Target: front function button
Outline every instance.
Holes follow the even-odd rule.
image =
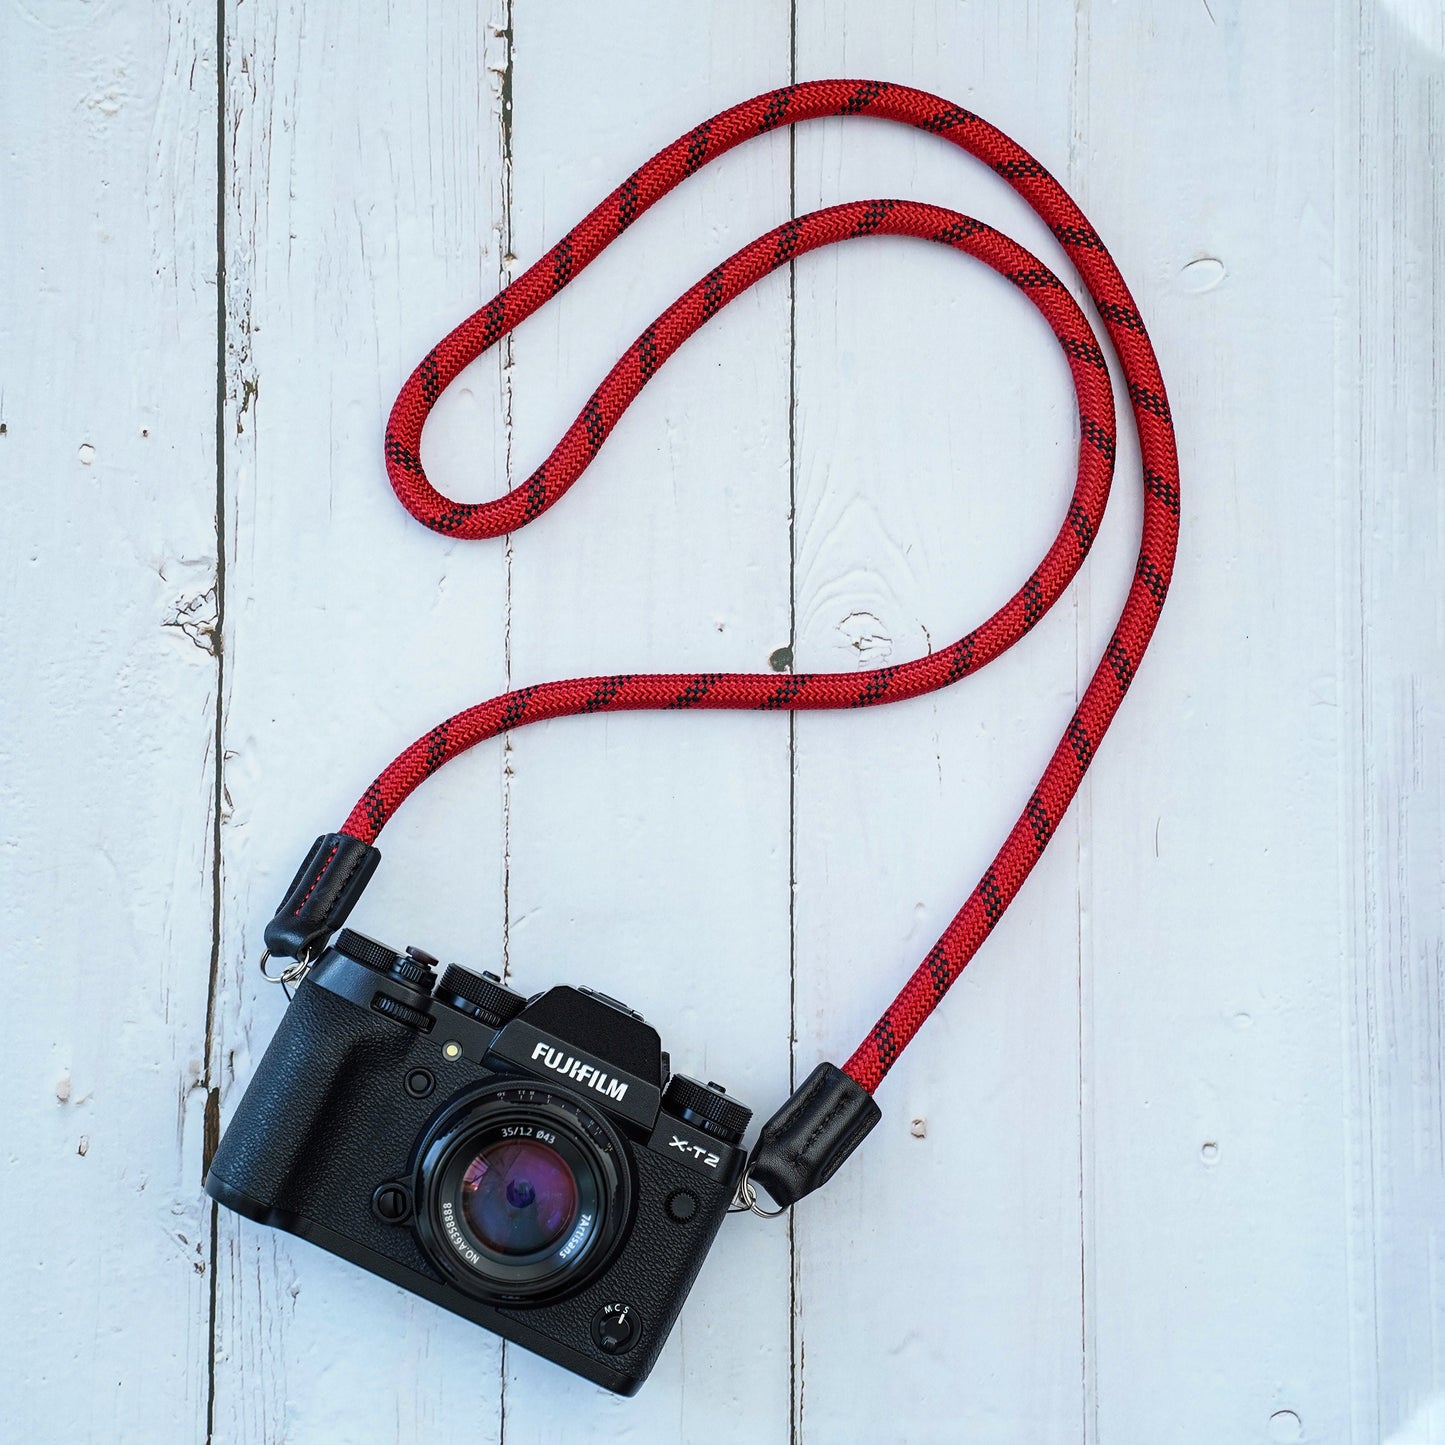
[[[608,1354],[621,1354],[633,1347],[641,1335],[641,1323],[636,1311],[632,1306],[624,1302],[605,1304],[594,1317],[592,1324],[592,1336],[599,1349]]]
[[[434,1076],[425,1069],[418,1068],[411,1071],[406,1075],[404,1083],[406,1090],[413,1098],[422,1099],[428,1097],[433,1091],[435,1084]]]
[[[696,1215],[699,1206],[696,1196],[687,1190],[678,1190],[668,1196],[665,1205],[666,1213],[671,1220],[680,1224],[690,1222]]]

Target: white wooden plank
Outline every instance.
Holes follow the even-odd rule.
[[[884,1121],[824,1193],[798,1207],[800,1440],[1076,1441],[1081,1431],[1076,815],[1070,815],[1021,900],[878,1093]],[[951,251],[890,238],[842,246],[798,263],[798,666],[861,669],[921,655],[972,628],[1016,590],[1053,538],[1073,485],[1076,427],[1067,368],[1044,324],[1011,286]],[[1075,703],[1075,621],[1068,599],[1014,652],[952,691],[891,709],[798,719],[798,1076],[826,1056],[841,1064],[962,902],[1021,808]],[[934,90],[988,116],[1063,174],[1071,154],[1071,29],[1044,24],[1038,7],[947,7],[908,15],[846,0],[800,8],[798,73],[895,79]],[[920,198],[980,216],[1060,265],[1049,233],[999,180],[951,146],[893,125],[844,119],[798,131],[798,209],[871,195]],[[1129,544],[1111,521],[1095,554]]]
[[[1337,529],[1354,530],[1356,517],[1329,504],[1333,462],[1334,226],[1354,227],[1350,198],[1336,213],[1331,92],[1334,36],[1312,7],[1201,7],[1156,27],[1115,9],[1090,7],[1080,42],[1091,56],[1081,136],[1089,161],[1084,205],[1107,229],[1159,348],[1179,430],[1184,500],[1180,565],[1158,639],[1095,771],[1084,944],[1086,1317],[1091,1438],[1195,1441],[1348,1439],[1352,1378],[1348,1320],[1343,977],[1349,928],[1338,887],[1353,828],[1339,783],[1352,766],[1341,684]],[[1093,647],[1104,638],[1108,612],[1091,608]]]
[[[0,738],[0,931],[17,996],[44,1002],[0,1026],[12,1115],[0,1285],[0,1435],[75,1440],[711,1440],[1428,1441],[1445,1430],[1442,1087],[1441,511],[1445,38],[1437,5],[1315,6],[871,6],[832,0],[597,11],[495,1],[479,10],[229,4],[225,118],[218,117],[214,10],[62,3],[0,15],[0,480],[7,484]],[[788,78],[793,23],[798,75],[870,74],[928,86],[988,114],[1066,178],[1122,263],[1159,345],[1181,432],[1186,504],[1182,564],[1160,637],[1083,796],[1018,905],[880,1093],[885,1125],[789,1228],[733,1220],[645,1394],[618,1402],[315,1249],[212,1210],[198,1190],[208,1101],[228,1118],[282,1011],[253,973],[261,927],[300,854],[398,747],[449,711],[515,682],[610,668],[760,667],[789,636],[788,278],[779,275],[718,318],[651,386],[572,496],[510,544],[445,544],[395,505],[380,466],[380,427],[398,384],[426,347],[656,148],[714,109]],[[448,770],[392,823],[358,926],[541,985],[569,977],[620,993],[658,1023],[679,1067],[722,1079],[765,1116],[787,1092],[790,1002],[797,1073],[848,1052],[974,881],[1035,776],[1118,610],[1139,518],[1133,447],[1123,447],[1111,520],[1076,590],[1017,653],[943,697],[857,716],[801,718],[791,780],[787,722],[736,715],[591,719],[525,731]],[[1009,592],[1052,534],[1072,468],[1071,396],[1048,336],[1013,292],[961,258],[883,239],[804,259],[797,271],[796,649],[800,666],[877,665],[947,642]],[[461,497],[493,496],[538,460],[616,354],[684,285],[790,210],[786,133],[711,166],[444,399],[426,462]],[[1006,189],[941,142],[855,120],[799,131],[797,209],[868,194],[920,196],[982,215],[1058,262],[1058,251]],[[216,127],[226,172],[225,652],[216,657]],[[223,910],[214,1029],[207,1038],[217,677],[224,679]],[[789,983],[789,787],[796,793],[797,978]]]
[[[625,999],[657,1025],[678,1071],[719,1080],[765,1118],[788,1094],[788,745],[785,719],[701,713],[569,720],[517,733],[510,748],[510,961],[514,977],[529,990],[562,978],[591,983]],[[511,671],[515,685],[582,672],[703,669],[764,670],[788,630],[788,301],[786,277],[777,275],[725,310],[646,389],[582,480],[561,504],[512,540]],[[786,7],[752,2],[651,8],[646,25],[623,25],[605,8],[518,6],[513,84],[514,250],[525,265],[648,156],[718,109],[787,80],[789,36]],[[517,1350],[507,1351],[506,1439],[521,1442],[644,1439],[788,1438],[790,1288],[787,1231],[730,1220],[647,1387],[631,1402],[612,1400]],[[788,216],[787,135],[753,143],[712,165],[659,205],[516,337],[513,395],[516,479],[539,462],[608,368],[658,312],[720,260]]]
[[[1439,1222],[1445,1212],[1445,1086],[1442,1082],[1441,966],[1445,956],[1445,769],[1445,606],[1440,585],[1444,513],[1445,417],[1439,398],[1445,346],[1445,178],[1445,16],[1436,5],[1401,2],[1377,7],[1341,7],[1337,157],[1337,294],[1341,296],[1336,402],[1343,563],[1338,574],[1342,640],[1339,665],[1348,706],[1351,828],[1347,836],[1353,921],[1349,1125],[1352,1138],[1351,1403],[1355,1437],[1412,1444],[1445,1436],[1445,1307]]]
[[[501,9],[343,7],[297,2],[280,7],[235,4],[227,10],[228,328],[227,480],[230,546],[224,979],[217,1019],[227,1119],[281,1015],[284,999],[256,981],[261,928],[315,833],[338,827],[354,799],[392,754],[446,714],[502,688],[504,560],[498,551],[445,542],[409,518],[390,493],[381,460],[382,424],[399,384],[430,344],[494,291],[499,262]],[[485,1332],[314,1248],[221,1212],[215,1440],[429,1439],[464,1425],[470,1439],[498,1438],[498,1343]],[[360,928],[397,943],[416,942],[447,958],[486,964],[496,956],[502,921],[501,756],[485,749],[413,799],[381,839],[384,863],[354,919]],[[467,496],[493,489],[507,451],[499,362],[492,356],[448,394],[425,441],[426,465]]]
[[[0,1045],[7,1106],[0,1276],[0,1432],[7,1440],[198,1440],[206,1431],[210,1217],[199,1191],[205,1065],[203,1047],[211,930],[215,688],[215,104],[214,17],[184,6],[108,7],[8,6],[0,22],[0,474],[7,507],[0,542],[4,648],[0,701],[0,930],[11,1000]]]

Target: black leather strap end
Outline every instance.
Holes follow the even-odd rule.
[[[749,1162],[750,1181],[763,1187],[778,1205],[787,1207],[828,1181],[881,1118],[881,1111],[866,1090],[831,1063],[821,1063],[761,1130]]]
[[[264,934],[266,949],[275,957],[298,957],[308,951],[314,954],[344,922],[378,866],[381,855],[376,848],[346,834],[332,833],[317,838]]]

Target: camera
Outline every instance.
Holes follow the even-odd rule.
[[[672,1074],[657,1031],[626,1005],[585,987],[558,986],[527,999],[491,975],[447,966],[416,947],[400,951],[344,929],[303,979],[211,1161],[204,1187],[213,1199],[250,1219],[290,1231],[618,1394],[635,1394],[654,1364],[732,1200],[746,1159],[740,1144],[752,1113],[716,1084]]]

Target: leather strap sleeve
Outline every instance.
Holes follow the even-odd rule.
[[[881,1112],[868,1091],[834,1065],[826,1062],[817,1067],[777,1113],[762,1128],[750,1160],[748,1176],[782,1206],[790,1205],[827,1182],[881,1118]]]
[[[344,922],[381,860],[378,849],[344,833],[332,833],[319,836],[299,869],[264,934],[266,949],[274,957],[297,957],[308,951],[314,953]]]

